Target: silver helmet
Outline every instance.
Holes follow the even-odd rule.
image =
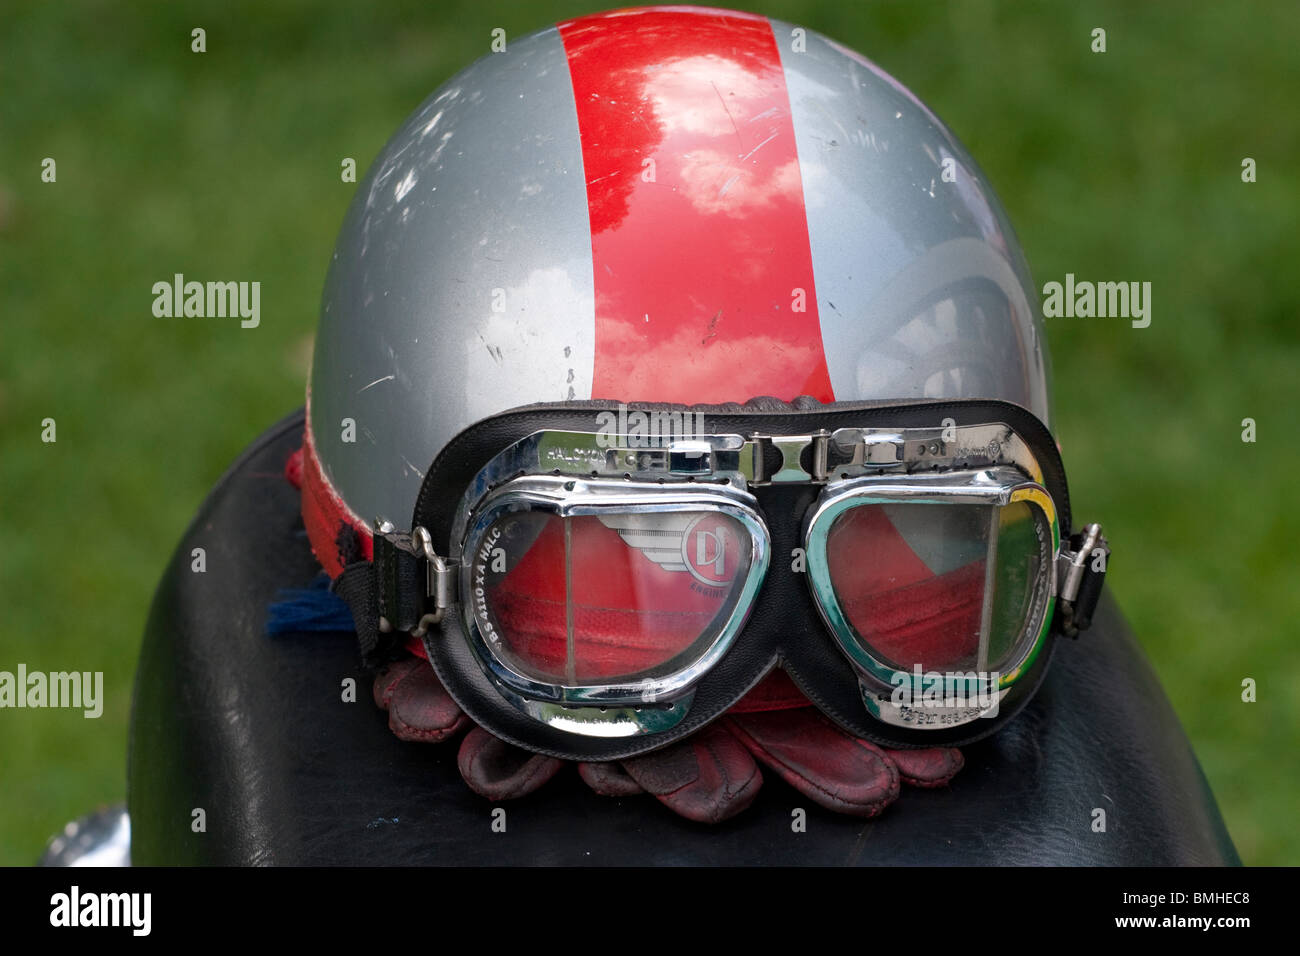
[[[1068,493],[1049,424],[1049,374],[1033,283],[1006,216],[968,152],[919,100],[868,60],[808,30],[753,14],[698,8],[643,8],[586,16],[517,40],[462,71],[418,108],[381,152],[350,206],[327,277],[308,398],[302,513],[318,559],[345,587],[357,619],[420,642],[448,690],[474,719],[501,737],[553,755],[602,760],[655,748],[716,717],[779,663],[811,699],[849,731],[911,745],[920,725],[954,743],[984,735],[966,725],[1030,694],[1042,676],[1057,598],[1066,609],[1065,631],[1088,623],[1072,606],[1100,528],[1070,552]],[[914,708],[886,712],[896,679],[920,691],[922,659],[958,666],[957,685],[990,691],[989,701],[927,724]],[[708,409],[687,440],[643,457],[618,408]],[[773,549],[803,542],[810,584],[796,601],[764,583]],[[790,642],[819,615],[832,639]],[[746,623],[766,609],[786,622]],[[429,643],[436,626],[452,639]]]
[[[743,401],[757,395],[845,400],[957,397],[999,398],[1024,406],[1050,426],[1047,360],[1033,282],[1006,215],[982,172],[948,128],[906,88],[866,58],[812,31],[745,13],[650,9],[581,18],[513,41],[454,76],[419,107],[380,152],[347,213],[327,277],[309,390],[310,440],[324,482],[360,526],[377,514],[409,516],[427,464],[455,433],[490,414],[526,403],[590,398],[694,402]]]

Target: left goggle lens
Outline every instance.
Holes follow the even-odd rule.
[[[753,551],[749,529],[733,517],[713,511],[676,511],[564,517],[546,511],[522,510],[500,514],[484,531],[472,556],[471,598],[473,616],[492,650],[513,670],[532,681],[567,686],[620,683],[658,678],[682,670],[703,655],[730,619],[749,574]]]

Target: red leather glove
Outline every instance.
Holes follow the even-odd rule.
[[[723,718],[672,745],[646,755],[615,762],[578,764],[581,777],[599,795],[622,797],[648,792],[681,816],[699,822],[720,822],[744,810],[757,796],[763,779],[758,764],[765,765],[814,803],[838,812],[865,817],[875,816],[898,797],[901,783],[922,787],[945,786],[965,763],[959,750],[952,748],[900,751],[884,749],[845,732],[810,705],[794,706],[780,685],[789,681],[780,676],[766,686],[779,685],[770,703],[783,709],[754,710],[765,705],[761,684],[754,702],[749,696]],[[470,726],[459,748],[458,767],[468,787],[491,801],[523,797],[542,786],[566,764],[563,760],[522,750],[474,725],[447,693],[426,661],[412,656],[390,665],[377,675],[374,686],[375,702],[389,713],[389,727],[402,740],[437,743]]]

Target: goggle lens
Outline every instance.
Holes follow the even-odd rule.
[[[565,517],[546,512],[522,510],[502,515],[488,528],[474,557],[474,611],[486,636],[506,663],[531,680],[568,686],[654,679],[692,664],[713,641],[731,614],[748,573],[752,550],[748,529],[729,515],[707,511],[677,511]]]
[[[835,518],[826,538],[826,562],[834,595],[859,647],[883,663],[908,672],[919,666],[925,671],[995,671],[1012,662],[1023,649],[1034,596],[1039,593],[1046,552],[1042,536],[1046,532],[1031,506],[1021,500],[1004,507],[979,505],[865,504],[848,509]]]

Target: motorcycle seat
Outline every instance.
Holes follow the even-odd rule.
[[[966,765],[949,786],[930,791],[905,787],[898,801],[873,820],[842,816],[820,809],[769,772],[754,806],[727,822],[710,826],[685,822],[649,796],[615,799],[594,795],[568,767],[535,795],[496,806],[471,792],[458,777],[455,741],[436,745],[401,742],[387,729],[386,714],[374,706],[352,635],[336,632],[267,636],[265,616],[281,589],[303,587],[319,572],[299,517],[298,492],[283,478],[284,465],[301,441],[304,414],[299,410],[263,433],[222,476],[184,534],[157,589],[143,641],[133,701],[128,782],[132,861],[137,864],[440,865],[517,864],[876,864],[1216,865],[1240,863],[1204,775],[1155,674],[1109,595],[1081,639],[1060,641],[1050,672],[1036,697],[1000,734],[964,749]],[[346,679],[356,681],[355,703],[343,700]],[[802,833],[791,822],[800,807],[808,815]],[[204,549],[204,571],[195,571],[194,548]]]

